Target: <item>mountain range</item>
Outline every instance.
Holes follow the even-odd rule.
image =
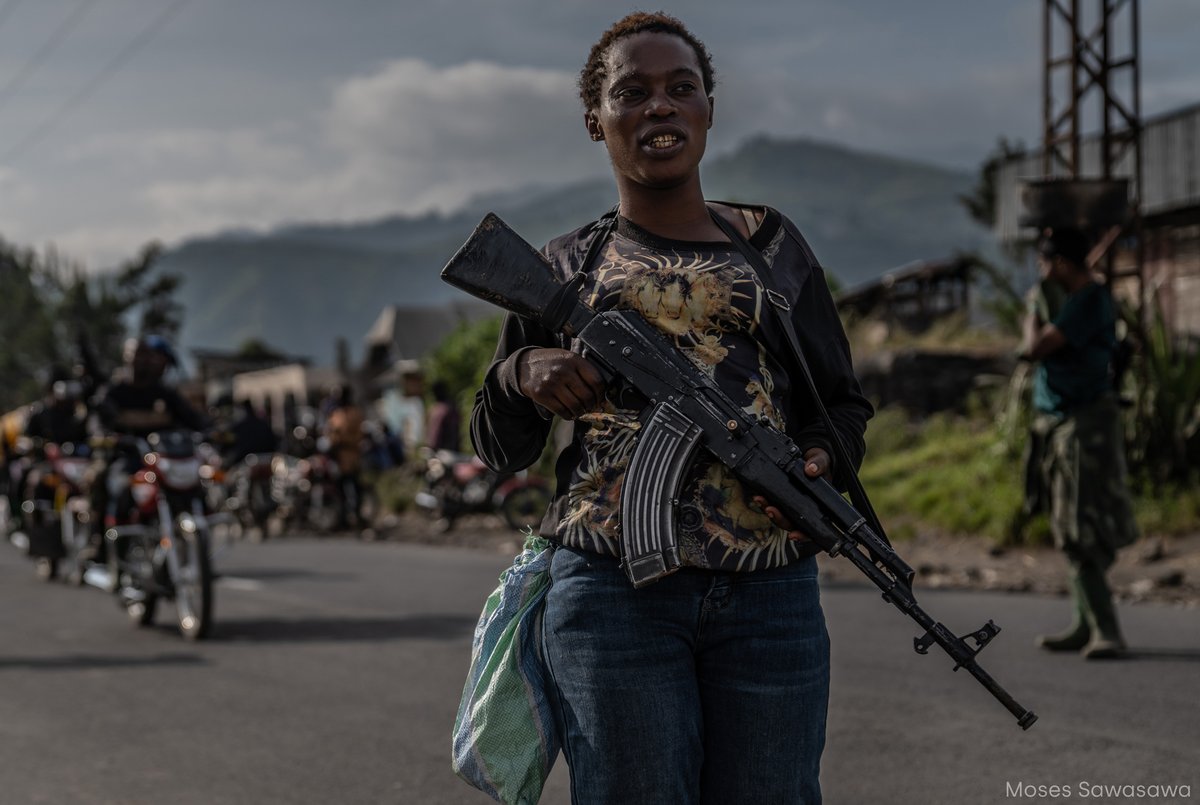
[[[590,221],[616,202],[612,179],[604,178],[556,186],[536,186],[480,196],[454,212],[391,217],[351,224],[314,223],[285,226],[263,234],[228,233],[189,240],[163,254],[159,270],[184,277],[179,297],[186,311],[181,339],[183,348],[232,349],[254,337],[290,354],[311,356],[318,364],[332,361],[335,338],[345,338],[356,361],[366,332],[386,305],[437,306],[465,296],[440,281],[438,272],[487,210],[494,211],[535,245]],[[910,261],[941,258],[983,245],[985,234],[966,214],[956,196],[970,191],[975,179],[968,173],[808,140],[784,140],[759,137],[705,163],[702,180],[709,199],[769,203],[790,217],[803,230],[826,269],[844,288],[863,283]]]

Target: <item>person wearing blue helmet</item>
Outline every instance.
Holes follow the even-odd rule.
[[[181,429],[203,431],[208,425],[206,418],[163,380],[167,368],[178,365],[178,358],[168,340],[161,335],[147,334],[126,343],[122,369],[99,403],[97,411],[100,422],[105,431],[113,435],[143,438],[157,431]],[[103,561],[104,542],[101,536],[106,525],[118,517],[120,508],[125,502],[129,476],[135,470],[140,457],[127,443],[119,441],[105,473],[105,480],[94,484],[92,490],[94,534],[96,561]]]

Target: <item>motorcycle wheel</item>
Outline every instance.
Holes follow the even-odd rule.
[[[429,510],[433,520],[433,528],[436,533],[444,534],[448,533],[454,529],[456,519],[461,509],[461,504],[458,493],[451,481],[444,479],[433,487],[430,491],[437,501],[436,506]]]
[[[74,586],[82,586],[86,562],[83,555],[89,549],[89,523],[85,517],[69,507],[64,513],[62,539],[66,556],[59,573],[65,573],[66,582]],[[70,529],[66,526],[70,522]]]
[[[546,488],[534,485],[528,485],[515,490],[505,497],[501,505],[501,513],[507,525],[515,530],[538,525],[550,502],[550,495]]]
[[[179,551],[180,577],[173,580],[175,591],[175,601],[180,631],[185,638],[191,640],[203,639],[211,630],[213,618],[213,579],[210,554],[210,540],[207,532],[202,530],[188,532],[178,529],[176,538],[183,550]]]
[[[273,507],[269,488],[263,482],[253,482],[250,487],[249,498],[249,507],[253,522],[260,534],[259,541],[265,541],[269,536],[270,519]]]
[[[149,552],[147,546],[139,540],[135,540],[122,546],[112,540],[108,545],[108,567],[110,574],[112,591],[117,593],[117,600],[131,622],[140,627],[146,627],[153,624],[157,610],[158,595],[147,590],[148,585],[144,579],[139,583],[128,574],[122,579],[121,566],[123,562],[149,562]],[[130,581],[130,587],[142,595],[141,600],[131,600],[123,593],[122,580]]]
[[[319,534],[326,535],[336,532],[339,518],[339,514],[335,504],[331,501],[326,501],[309,509],[307,516],[308,525]]]

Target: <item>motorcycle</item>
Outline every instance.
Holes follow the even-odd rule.
[[[91,512],[87,492],[93,470],[93,461],[88,444],[37,444],[30,454],[33,464],[25,475],[21,507],[24,531],[13,535],[13,541],[23,546],[29,556],[35,560],[37,576],[47,581],[58,578],[65,565],[68,576],[78,581],[82,572],[81,556],[87,545]]]
[[[464,514],[499,513],[510,528],[519,529],[539,523],[551,499],[551,493],[544,480],[525,471],[509,474],[498,474],[486,466],[477,456],[444,451],[430,451],[426,454],[422,490],[415,496],[415,503],[435,518],[440,530],[447,532],[453,529],[456,519]]]
[[[338,489],[339,477],[336,465],[325,454],[315,453],[304,459],[278,452],[271,458],[268,488],[275,514],[285,531],[313,529],[321,533],[329,533],[335,530],[341,515],[341,497]]]
[[[249,454],[225,473],[225,481],[229,494],[224,503],[225,507],[235,515],[245,533],[255,528],[263,541],[269,537],[270,520],[277,508],[277,499],[274,492],[275,465],[275,455],[271,453]]]
[[[93,564],[84,574],[85,583],[116,593],[120,604],[135,623],[144,627],[153,623],[160,598],[174,600],[179,628],[185,639],[203,639],[211,630],[213,622],[213,581],[211,525],[208,518],[196,437],[189,431],[163,431],[141,438],[121,437],[117,447],[135,450],[141,459],[126,488],[111,490],[125,497],[121,522],[107,514],[105,524],[106,564]]]

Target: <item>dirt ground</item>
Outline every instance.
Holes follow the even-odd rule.
[[[984,539],[924,533],[913,540],[896,544],[897,553],[917,572],[918,587],[1032,592],[1066,595],[1066,560],[1053,548],[994,548]],[[1147,537],[1123,551],[1108,577],[1120,601],[1155,601],[1200,610],[1200,532],[1184,537]],[[379,528],[379,536],[394,541],[451,546],[516,555],[523,539],[495,517],[479,515],[462,518],[449,533],[439,533],[427,517],[410,513],[391,518]],[[847,560],[821,556],[822,572],[826,578],[851,581],[863,578]]]

